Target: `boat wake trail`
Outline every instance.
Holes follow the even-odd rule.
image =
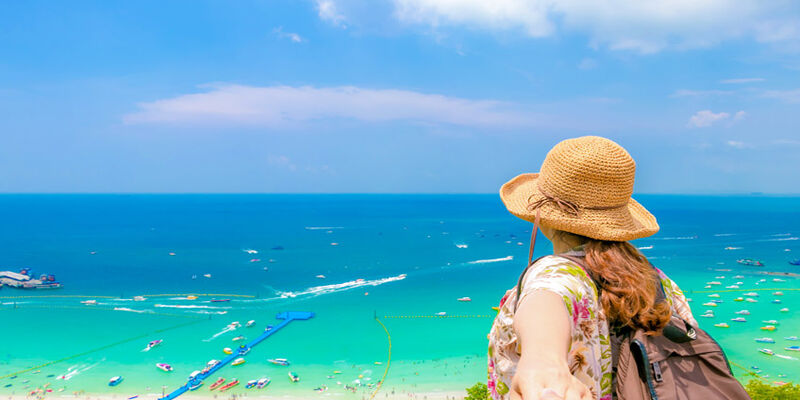
[[[181,305],[161,304],[155,304],[154,307],[162,308],[166,308],[189,309],[228,309],[231,307],[216,307],[204,305]]]
[[[486,259],[470,261],[465,264],[480,264],[489,263],[500,262],[509,261],[513,260],[513,256],[509,256],[505,257],[492,259]]]
[[[90,365],[82,364],[78,365],[74,365],[68,368],[66,373],[59,376],[55,379],[68,380],[79,374],[89,370],[102,362],[106,359],[104,357],[102,360],[96,363]]]
[[[407,276],[406,274],[401,274],[396,276],[372,280],[358,279],[351,281],[341,283],[326,285],[311,287],[301,291],[276,291],[276,294],[281,298],[294,298],[300,296],[315,296],[344,291],[360,287],[369,286],[378,286],[387,283],[404,280]]]
[[[226,333],[236,330],[238,326],[235,324],[231,324],[227,326],[222,330],[211,337],[202,341],[206,342],[209,342]]]
[[[326,227],[322,226],[322,227],[315,226],[311,226],[309,227],[305,227],[306,230],[328,230],[339,229],[343,229],[343,227],[339,226]]]
[[[760,241],[793,241],[800,240],[800,237],[780,237],[782,238],[778,238],[766,239]]]
[[[118,311],[124,311],[138,313],[153,313],[153,311],[151,310],[137,310],[125,307],[114,307],[113,310]]]

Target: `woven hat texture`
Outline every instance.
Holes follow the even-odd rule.
[[[538,173],[527,173],[519,175],[503,185],[500,190],[500,195],[508,210],[517,217],[533,222],[538,214],[542,225],[600,240],[626,241],[649,236],[657,232],[659,228],[655,217],[631,197],[634,183],[636,164],[628,152],[618,144],[608,139],[595,136],[586,136],[561,141],[549,151]]]

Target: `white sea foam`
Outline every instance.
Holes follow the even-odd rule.
[[[791,236],[791,233],[781,233],[777,234],[768,235],[771,236],[775,237],[786,236]]]
[[[344,229],[344,227],[338,226],[327,227],[325,226],[309,226],[311,227],[306,227],[303,229],[310,230],[327,230],[340,229]]]
[[[800,237],[782,237],[780,238],[764,239],[760,241],[793,241],[800,240]]]
[[[498,262],[509,261],[513,260],[513,256],[508,256],[506,257],[490,259],[485,259],[470,261],[466,263],[468,264],[478,264],[491,263]]]
[[[734,233],[717,233],[719,234],[715,234],[712,236],[719,237],[724,237],[737,235]]]
[[[153,311],[151,310],[137,310],[125,307],[114,307],[114,309],[112,310],[119,311],[124,311],[138,313],[153,313]]]
[[[407,277],[406,274],[401,274],[396,276],[372,280],[359,279],[341,283],[311,287],[307,289],[299,291],[275,291],[282,298],[292,298],[300,296],[309,295],[315,296],[325,294],[338,292],[366,286],[378,286],[387,283],[403,280]]]
[[[102,360],[96,363],[89,365],[84,364],[74,365],[68,368],[67,372],[57,377],[56,379],[68,380],[81,373],[87,371],[97,365],[101,362],[105,360],[105,357]]]
[[[182,305],[162,304],[155,304],[154,307],[165,308],[191,309],[227,309],[231,307],[216,307],[204,305]]]

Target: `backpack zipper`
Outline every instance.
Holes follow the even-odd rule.
[[[634,339],[631,343],[637,346],[642,358],[643,364],[643,368],[645,377],[645,381],[649,390],[651,400],[658,400],[653,381],[650,368],[649,369],[650,364],[646,349],[643,343],[639,339]],[[660,372],[660,366],[659,369]]]

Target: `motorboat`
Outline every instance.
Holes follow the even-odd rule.
[[[759,294],[756,292],[749,292],[742,294],[745,296],[755,297],[759,297]]]
[[[735,317],[737,318],[732,318],[731,321],[738,322],[746,322],[746,319],[743,317]]]
[[[234,360],[231,365],[234,366],[236,366],[244,364],[247,361],[243,358],[238,358]]]
[[[755,341],[761,343],[775,343],[775,340],[772,338],[767,337],[764,337],[760,338],[756,338]]]
[[[190,391],[194,391],[198,389],[203,386],[203,382],[201,381],[197,381],[199,382],[190,382],[189,385],[189,389]]]
[[[149,342],[147,345],[142,351],[148,351],[153,348],[159,345],[164,341],[160,339],[159,339]]]
[[[197,300],[198,298],[198,296],[192,295],[188,295],[187,297],[186,295],[186,300]]]
[[[720,323],[714,324],[715,327],[724,328],[729,328],[729,326],[728,324],[723,322],[724,323]]]
[[[798,339],[798,337],[796,336],[788,336],[790,337],[786,337],[783,339],[790,341],[797,341]]]
[[[774,320],[765,320],[761,322],[763,323],[771,325],[778,325],[779,323],[779,321],[772,319]]]
[[[764,266],[763,262],[759,261],[760,260],[746,259],[740,259],[736,262],[742,265],[753,266]]]
[[[250,348],[245,346],[246,345],[241,345],[238,350],[238,354],[242,356],[243,356],[249,353],[250,352]]]
[[[768,331],[773,331],[777,328],[773,325],[765,325],[767,326],[763,326],[759,329],[763,330]]]
[[[703,306],[713,307],[717,307],[719,305],[715,302],[705,302],[707,303],[703,303]]]
[[[771,302],[771,303],[776,304],[781,304],[782,302],[782,300],[778,299],[773,299]]]
[[[262,378],[257,381],[256,386],[257,389],[261,389],[264,388],[270,384],[270,379],[265,377],[266,378]]]
[[[778,311],[782,312],[789,312],[789,308],[783,308]]]
[[[740,315],[750,315],[750,313],[749,311],[745,309],[745,310],[736,311],[735,314]]]
[[[715,293],[711,294],[709,294],[708,297],[715,298],[719,298],[720,296],[719,294]]]
[[[189,375],[188,380],[193,380],[199,375],[203,373],[199,370],[195,370]]]
[[[300,378],[299,377],[296,373],[292,372],[289,372],[288,375],[290,379],[293,383],[299,382]]]
[[[733,300],[735,302],[739,302],[744,301],[744,298],[742,297],[738,297]]]
[[[785,347],[784,350],[791,351],[800,351],[800,346],[795,346],[797,345],[793,346]]]
[[[160,369],[165,372],[171,372],[173,369],[174,368],[170,365],[166,363],[157,363],[156,366],[159,370]]]
[[[759,302],[755,299],[749,297],[744,300],[747,302],[752,303],[756,303]]]
[[[239,384],[241,382],[237,379],[235,379],[219,388],[220,392],[225,391]]]
[[[774,355],[774,352],[772,350],[764,348],[759,348],[758,351],[764,354],[770,355]]]
[[[120,384],[123,380],[123,377],[121,376],[115,376],[111,378],[108,383],[108,386],[116,386]]]
[[[246,323],[245,327],[253,327],[255,324],[255,320],[251,320]]]
[[[257,383],[257,380],[250,380],[245,384],[245,388],[250,389],[255,387]]]
[[[216,303],[229,302],[232,300],[228,299],[211,299],[210,302]]]
[[[225,378],[219,378],[219,379],[209,386],[209,390],[213,391],[225,383]]]
[[[232,339],[232,341],[238,341],[245,340],[245,336],[237,336]]]
[[[283,366],[287,366],[290,364],[288,360],[284,358],[277,358],[275,359],[268,359],[267,361],[275,365]]]
[[[144,301],[147,299],[143,296],[134,296],[134,301]]]
[[[92,299],[93,300],[85,300],[80,302],[81,304],[88,305],[96,305],[97,303],[97,301]]]
[[[229,355],[233,353],[232,349],[228,347],[226,347],[223,349],[223,353],[226,354],[228,354]]]
[[[469,297],[460,297],[462,298],[458,298],[457,301],[462,302],[470,302],[471,300],[471,298]]]

